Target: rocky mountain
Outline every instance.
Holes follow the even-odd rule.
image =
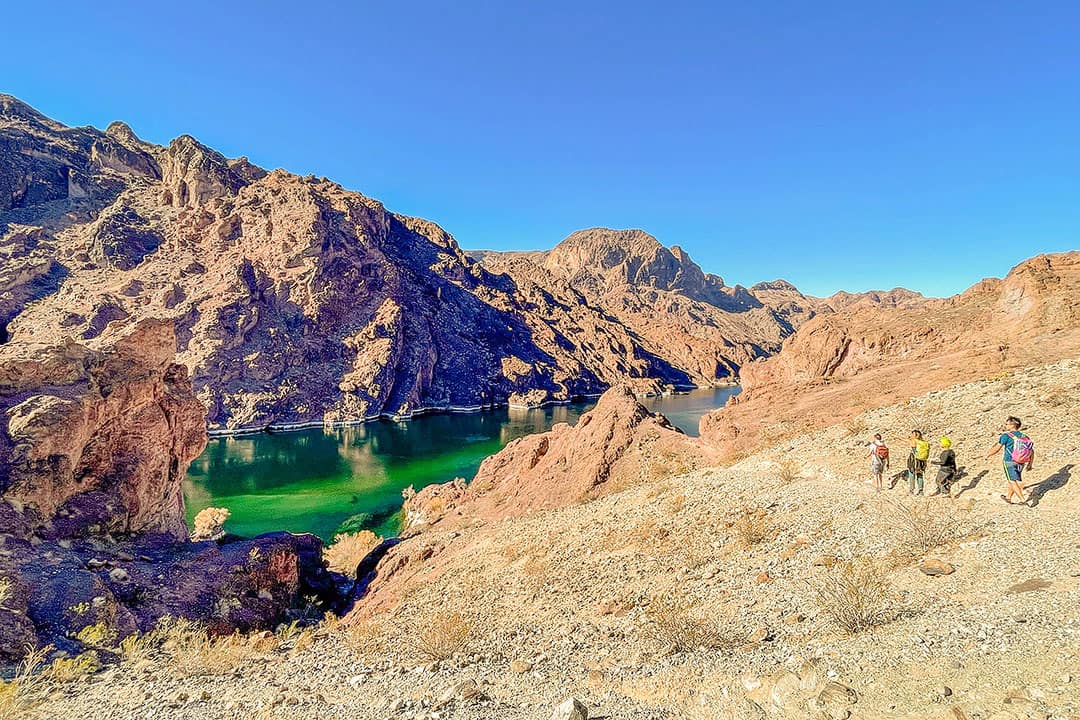
[[[835,312],[821,312],[786,339],[780,353],[741,368],[742,393],[725,408],[702,419],[702,434],[731,451],[739,454],[768,441],[768,434],[783,425],[820,426],[860,412],[978,376],[990,377],[1022,367],[1080,355],[1080,252],[1036,256],[1014,267],[1004,279],[986,279],[950,299],[928,299],[897,290],[879,297],[834,296],[827,301],[835,306]]]
[[[0,98],[0,341],[18,343],[72,338],[93,345],[105,343],[139,319],[161,318],[175,321],[181,363],[187,366],[212,431],[343,421],[507,402],[526,405],[593,394],[623,382],[638,393],[731,379],[745,362],[778,350],[781,340],[812,313],[812,303],[790,288],[779,306],[703,272],[682,252],[638,231],[593,230],[576,233],[536,263],[525,257],[469,258],[450,235],[431,222],[388,212],[379,202],[325,180],[260,169],[243,158],[228,159],[185,134],[164,147],[142,141],[122,122],[105,129],[64,127],[8,95]]]
[[[706,273],[679,247],[666,248],[654,237],[640,230],[619,231],[597,228],[573,233],[550,251],[515,253],[480,252],[473,255],[488,269],[508,275],[528,296],[546,292],[565,299],[577,294],[590,306],[600,308],[628,329],[648,353],[667,358],[685,375],[677,385],[707,385],[721,379],[734,379],[743,364],[776,351],[785,336],[812,314],[813,301],[792,290],[803,304],[786,297],[779,302],[758,297],[753,291],[740,286],[728,287],[720,277]]]

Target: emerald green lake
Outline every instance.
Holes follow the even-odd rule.
[[[459,477],[471,479],[482,460],[518,437],[547,430],[557,422],[575,423],[594,403],[582,403],[525,410],[508,408],[473,414],[430,415],[399,422],[381,420],[339,429],[318,428],[286,433],[268,433],[211,439],[204,453],[191,464],[184,487],[189,519],[208,506],[228,508],[231,513],[226,528],[235,535],[250,536],[273,531],[311,532],[329,541],[336,532],[370,529],[384,536],[397,534],[403,489],[411,485],[417,488]],[[700,417],[723,404],[738,388],[715,388],[642,400],[651,411],[664,413],[675,425],[696,436]]]

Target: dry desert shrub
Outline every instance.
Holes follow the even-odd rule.
[[[732,527],[737,537],[744,547],[751,547],[771,538],[773,531],[773,526],[767,510],[760,507],[745,505],[738,510]]]
[[[665,480],[650,484],[645,491],[646,498],[652,500],[664,495],[670,495],[675,489],[675,483],[669,480]]]
[[[103,622],[98,623],[86,626],[75,634],[75,638],[85,645],[95,648],[108,649],[113,648],[115,644],[117,636],[117,631]]]
[[[904,556],[917,557],[932,549],[945,545],[967,536],[976,530],[970,516],[970,509],[963,509],[954,503],[925,499],[908,503],[901,500],[890,501],[883,504],[882,521],[895,537],[898,552]]]
[[[692,604],[686,600],[664,597],[652,598],[645,609],[645,623],[641,631],[644,636],[666,648],[670,648],[677,652],[688,652],[704,649],[731,649],[745,642],[745,638],[731,633],[723,628],[738,628],[737,624],[729,622],[722,624],[711,618],[702,617],[694,612]]]
[[[413,625],[403,627],[403,641],[410,650],[426,659],[440,661],[447,660],[464,651],[475,632],[473,626],[462,614],[443,611],[436,614],[429,619],[417,619]]]
[[[775,424],[762,426],[759,431],[759,436],[762,443],[767,446],[771,446],[781,441],[790,439],[800,433],[800,429],[798,425],[792,421],[786,420]]]
[[[551,563],[549,559],[542,557],[529,557],[524,563],[521,571],[524,576],[531,578],[544,578],[549,574],[551,567]]]
[[[680,493],[680,494],[669,496],[665,503],[667,511],[673,514],[677,514],[683,510],[686,506],[688,499],[686,493]]]
[[[801,477],[801,465],[795,460],[789,457],[785,457],[776,461],[777,471],[777,476],[781,484],[787,485],[797,480]]]
[[[830,622],[847,633],[854,634],[886,624],[898,616],[898,606],[885,573],[881,567],[869,559],[838,563],[824,572],[821,577],[810,583],[817,606]]]
[[[325,549],[324,556],[330,570],[354,577],[358,566],[363,559],[382,542],[382,538],[367,529],[353,533],[336,534],[333,543]]]
[[[26,716],[44,701],[47,693],[46,676],[41,670],[46,656],[50,651],[51,647],[36,649],[29,648],[26,656],[16,668],[13,676],[7,680],[0,680],[0,720],[14,720]]]
[[[916,429],[920,430],[926,438],[932,438],[938,435],[941,428],[946,425],[943,416],[946,407],[939,400],[916,399],[906,404],[894,416],[891,424],[893,432],[906,440],[911,430]]]
[[[640,548],[662,548],[671,533],[670,529],[662,525],[653,518],[645,518],[631,525],[617,525],[606,529],[599,545],[600,549],[607,551],[616,551],[631,547]]]

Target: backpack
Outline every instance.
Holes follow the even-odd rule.
[[[1010,434],[1013,439],[1012,449],[1010,455],[1010,461],[1017,464],[1025,464],[1029,462],[1033,459],[1034,451],[1034,445],[1032,440],[1027,436],[1021,433],[1018,435]]]
[[[928,459],[930,452],[930,443],[924,440],[916,440],[914,451],[916,460],[924,461]]]
[[[889,456],[889,450],[887,446],[883,444],[875,446],[875,453],[878,459],[882,461],[888,460]]]

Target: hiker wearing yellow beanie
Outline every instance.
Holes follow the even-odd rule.
[[[930,462],[938,466],[937,487],[931,495],[940,495],[951,496],[951,486],[956,477],[957,471],[955,454],[951,447],[953,442],[947,437],[942,436],[939,441],[942,451],[938,459]]]

